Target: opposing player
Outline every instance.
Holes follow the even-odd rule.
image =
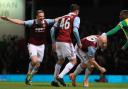
[[[127,40],[125,44],[123,45],[121,49],[124,50],[128,48],[128,10],[122,10],[120,13],[120,17],[119,15],[121,22],[120,20],[119,24],[105,34],[107,34],[107,36],[110,36],[116,34],[119,30],[123,31],[125,35]]]
[[[52,81],[51,85],[55,86],[59,86],[58,83],[58,81],[61,85],[66,86],[66,85],[63,79],[64,75],[68,73],[73,67],[76,63],[76,56],[74,48],[72,41],[73,33],[75,37],[76,38],[78,47],[81,48],[81,43],[78,30],[79,29],[80,19],[78,16],[79,12],[79,6],[76,4],[72,4],[70,9],[70,13],[66,15],[62,16],[62,18],[56,23],[54,25],[51,30],[52,45],[54,50],[56,51],[58,59],[58,61],[55,66],[54,75],[54,81]],[[70,60],[69,61],[66,65],[65,67],[60,74],[59,74],[61,67],[62,66],[64,62],[66,57]],[[55,37],[55,31],[57,31],[57,36],[55,40]]]
[[[89,86],[88,81],[88,77],[94,67],[98,68],[102,73],[106,71],[106,70],[105,68],[100,66],[95,60],[95,54],[97,49],[100,48],[102,49],[100,50],[104,50],[107,46],[107,38],[104,32],[102,35],[93,35],[85,37],[82,39],[81,38],[82,48],[80,49],[79,50],[77,45],[76,44],[75,49],[78,57],[81,61],[81,62],[77,67],[75,71],[69,75],[69,76],[72,81],[72,85],[75,86],[76,86],[76,81],[75,83],[76,76],[80,73],[86,68],[84,84],[84,87],[88,87]]]
[[[51,24],[54,24],[55,21],[58,21],[59,18],[53,19],[45,19],[45,16],[44,11],[40,10],[37,10],[36,17],[36,19],[30,20],[25,21],[17,19],[13,19],[6,17],[0,17],[2,19],[16,24],[28,26],[30,29],[30,36],[28,42],[28,48],[29,54],[31,61],[29,64],[28,72],[27,74],[25,83],[28,85],[31,85],[32,76],[37,72],[41,62],[42,62],[44,56],[44,52],[46,39],[46,33],[45,35],[47,27]]]

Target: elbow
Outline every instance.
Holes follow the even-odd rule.
[[[13,22],[14,24],[23,25],[24,25],[24,22]]]

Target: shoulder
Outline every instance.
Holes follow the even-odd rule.
[[[34,22],[34,20],[27,20],[23,22],[25,23],[24,24],[27,26],[31,26]]]
[[[30,20],[26,20],[25,22],[34,22],[34,19]]]
[[[80,22],[80,19],[77,15],[75,18],[74,16],[74,21]]]
[[[128,25],[128,18],[124,20]]]
[[[80,40],[82,41],[86,40],[86,38],[88,37],[85,37]]]
[[[119,22],[118,26],[124,27],[122,26],[128,26],[128,19],[126,19],[124,20]]]
[[[23,22],[27,23],[25,24],[32,23],[34,22],[34,20],[27,20]]]
[[[47,24],[51,24],[55,23],[55,20],[53,19],[44,19],[44,20]]]

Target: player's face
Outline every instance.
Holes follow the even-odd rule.
[[[36,18],[41,21],[45,18],[44,15],[44,13],[38,13],[37,17]]]
[[[107,38],[103,37],[99,37],[98,43],[101,49],[106,49],[107,47]]]

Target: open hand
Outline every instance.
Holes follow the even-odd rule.
[[[80,44],[82,43],[78,44],[78,48],[82,49],[80,48],[82,48],[82,44]]]
[[[9,19],[5,16],[0,16],[0,18],[4,20],[8,20]]]
[[[106,71],[106,69],[104,67],[100,67],[100,69],[101,73],[107,72]]]

